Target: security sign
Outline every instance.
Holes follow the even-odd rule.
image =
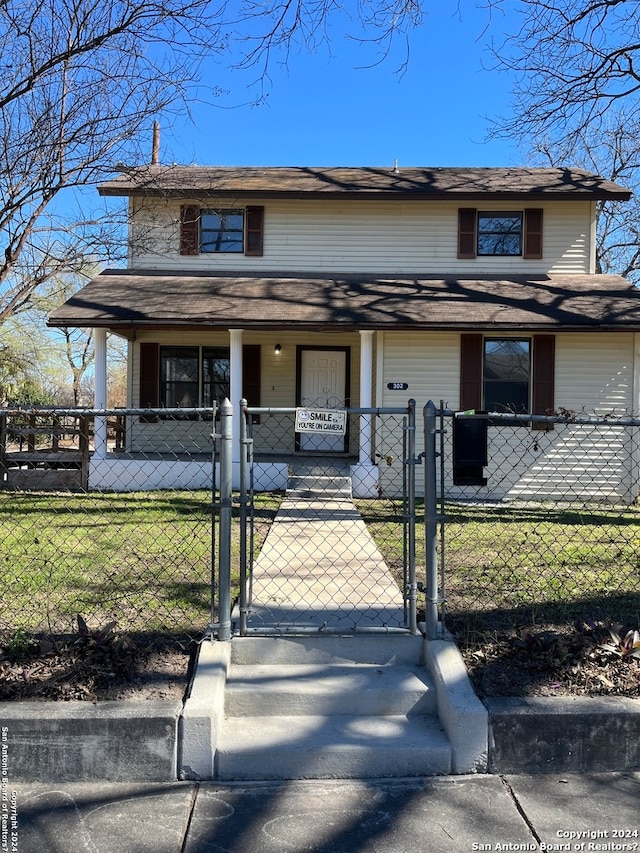
[[[330,433],[336,435],[343,435],[346,433],[347,413],[343,410],[312,410],[304,408],[296,408],[295,432],[300,433]]]

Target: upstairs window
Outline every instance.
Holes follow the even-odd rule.
[[[522,212],[479,212],[477,223],[477,255],[482,256],[486,255],[501,256],[519,256],[522,251]]]
[[[484,211],[473,208],[460,208],[458,212],[458,248],[457,257],[461,259],[472,259],[478,257],[505,257],[519,256],[525,259],[542,259],[543,209],[529,208],[522,211]]]
[[[243,252],[244,246],[244,211],[235,209],[223,209],[219,210],[203,210],[200,214],[200,253],[219,252]]]
[[[260,206],[248,206],[244,208],[228,208],[202,209],[197,205],[182,205],[180,213],[180,255],[194,255],[214,253],[236,253],[251,256],[261,256],[263,252],[264,208]]]

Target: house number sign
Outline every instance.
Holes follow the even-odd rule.
[[[387,390],[393,390],[406,391],[409,387],[408,383],[404,382],[391,382],[387,384]]]
[[[304,408],[296,408],[295,432],[302,433],[330,433],[343,436],[346,432],[346,411],[342,410],[312,410]]]

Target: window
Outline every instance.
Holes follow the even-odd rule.
[[[168,407],[193,407],[198,405],[198,348],[171,348],[163,347],[160,351],[160,399],[163,406]]]
[[[479,212],[477,226],[477,253],[480,257],[484,255],[507,256],[517,256],[521,255],[522,237],[522,214],[517,212]]]
[[[141,408],[212,407],[214,401],[221,402],[230,395],[230,351],[228,347],[162,346],[153,342],[141,342],[140,347],[140,374],[139,399]],[[251,406],[260,406],[261,378],[261,346],[256,344],[245,344],[242,348],[243,395]],[[154,415],[146,416],[142,415],[141,422],[152,422],[156,419]],[[255,424],[259,416],[254,415]]]
[[[162,405],[170,408],[177,407],[211,407],[214,401],[221,402],[229,395],[230,358],[228,348],[172,347],[160,347],[160,397]]]
[[[235,209],[223,209],[219,210],[205,210],[200,213],[200,253],[219,252],[243,252],[244,246],[244,211]]]
[[[483,410],[493,412],[507,412],[521,414],[530,412],[530,376],[531,372],[530,343],[528,339],[484,339],[483,375]]]
[[[458,250],[457,257],[461,259],[472,259],[478,257],[520,256],[526,259],[542,259],[543,209],[532,208],[521,211],[479,211],[474,208],[460,208],[458,212]]]
[[[550,334],[535,334],[528,338],[504,338],[486,337],[479,333],[466,333],[461,335],[460,389],[460,410],[488,410],[524,412],[541,415],[549,414],[554,411],[555,363],[555,336]],[[532,430],[547,430],[550,425],[543,423],[532,423]]]
[[[264,208],[260,206],[248,206],[244,208],[231,208],[203,209],[196,205],[182,205],[180,212],[180,255],[195,255],[213,253],[243,253],[248,256],[261,256],[263,252]]]
[[[202,374],[203,389],[202,404],[206,407],[212,406],[214,401],[220,403],[226,398],[230,397],[230,356],[228,348],[212,349],[203,349]]]

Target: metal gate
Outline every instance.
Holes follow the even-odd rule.
[[[415,509],[415,401],[402,408],[344,409],[334,419],[344,423],[347,445],[357,450],[357,454],[327,452],[300,454],[296,431],[296,417],[317,417],[292,408],[249,408],[243,400],[240,416],[240,585],[234,630],[241,634],[277,634],[391,632],[417,633],[418,587],[416,583]],[[277,494],[281,502],[264,541],[258,541],[257,533],[264,493]],[[316,416],[331,422],[326,412]]]

